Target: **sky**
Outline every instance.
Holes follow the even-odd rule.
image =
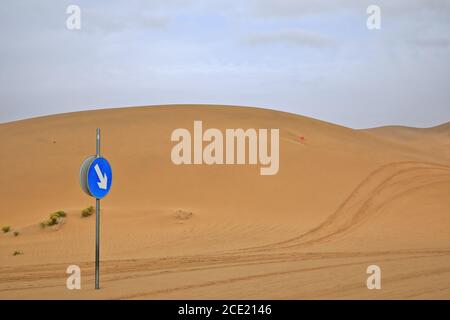
[[[0,8],[0,123],[49,114],[104,108],[145,105],[188,103],[256,106],[295,113],[355,128],[362,128],[396,124],[420,127],[428,127],[450,121],[450,0],[238,0],[130,0],[126,1],[52,0],[1,0]],[[381,30],[369,30],[366,25],[368,5],[379,5],[381,12]],[[68,5],[77,5],[81,10],[81,29],[69,30],[65,24],[70,15],[66,12]]]

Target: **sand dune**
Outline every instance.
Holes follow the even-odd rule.
[[[0,234],[0,298],[127,298],[131,299],[198,298],[286,299],[347,298],[450,298],[450,123],[427,129],[389,127],[355,130],[297,115],[256,108],[184,105],[128,108],[71,113],[0,124],[0,168],[2,175],[0,183],[0,226],[8,225],[21,233],[16,238],[12,233]],[[193,120],[202,120],[204,125],[222,130],[226,128],[280,128],[280,169],[276,176],[260,176],[258,166],[219,165],[177,166],[170,161],[170,133],[177,128],[192,128]],[[114,172],[114,182],[111,192],[102,204],[102,291],[93,291],[94,217],[80,218],[80,210],[92,204],[93,200],[82,193],[78,183],[78,170],[83,159],[95,151],[95,127],[103,129],[102,152],[111,162]],[[68,291],[65,286],[66,268],[70,263],[82,267],[82,290]],[[377,263],[382,269],[382,290],[367,290],[366,267]],[[55,210],[64,210],[69,214],[58,228],[41,229],[38,224]],[[12,256],[16,249],[24,254]]]

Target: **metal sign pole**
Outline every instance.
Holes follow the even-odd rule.
[[[112,184],[112,169],[107,159],[103,158],[100,153],[100,129],[96,128],[96,154],[88,157],[82,163],[80,170],[80,185],[83,191],[88,195],[96,199],[96,207],[95,246],[95,289],[100,289],[100,200],[106,196],[109,192]]]
[[[100,272],[99,267],[100,261],[100,199],[96,198],[96,239],[95,262],[95,289],[99,289]],[[100,156],[100,130],[101,129],[97,128],[96,133],[96,157],[99,158]]]

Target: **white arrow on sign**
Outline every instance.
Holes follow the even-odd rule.
[[[103,175],[97,163],[94,168],[100,181],[101,182],[97,182],[99,188],[102,189],[106,190],[107,188],[107,175],[105,174]]]

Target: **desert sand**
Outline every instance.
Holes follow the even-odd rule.
[[[11,299],[363,299],[450,299],[450,123],[432,128],[385,127],[363,130],[356,130],[293,114],[257,108],[182,105],[110,109],[62,114],[0,124],[0,226],[11,226],[11,232],[0,234],[0,299]],[[191,128],[194,120],[202,120],[205,126],[217,128],[280,128],[280,167],[277,175],[261,177],[258,166],[219,165],[177,166],[170,161],[171,142],[170,135],[175,128]],[[80,211],[96,202],[81,191],[78,179],[79,167],[84,159],[95,152],[95,130],[98,126],[102,129],[102,154],[109,159],[114,171],[114,180],[110,194],[102,202],[101,239],[101,290],[94,290],[94,255],[95,217],[81,218]],[[66,268],[74,263],[82,269],[82,290],[66,290]],[[374,263],[382,269],[382,290],[368,290],[366,268]],[[68,213],[61,225],[43,229],[38,224],[59,209]],[[14,250],[24,253],[14,257]]]

